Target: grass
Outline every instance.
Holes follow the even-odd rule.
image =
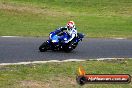
[[[86,71],[87,74],[128,74],[132,75],[132,60],[130,59],[124,59],[122,60],[113,60],[97,61],[93,61],[77,62],[73,62],[55,63],[38,64],[22,65],[14,65],[4,66],[0,66],[0,88],[56,88],[60,87],[67,88],[110,88],[108,87],[115,88],[130,88],[132,87],[132,83],[128,84],[87,84],[83,86],[78,85],[76,82],[76,78],[77,70],[80,65],[82,65]]]
[[[61,26],[65,26],[68,20],[74,20],[78,29],[79,32],[82,32],[88,37],[110,38],[117,37],[132,38],[132,1],[130,0],[100,0],[75,0],[77,1],[72,0],[68,1],[68,0],[19,0],[0,0],[0,35],[3,36],[9,35],[16,36],[48,36],[49,32],[50,32],[57,28]]]

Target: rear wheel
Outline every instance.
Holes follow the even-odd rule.
[[[64,51],[68,53],[72,51],[74,49],[66,47],[65,46]]]
[[[47,42],[44,42],[39,48],[40,52],[44,52],[47,51]]]
[[[74,42],[72,44],[73,49],[75,49],[77,47],[78,43]]]
[[[72,51],[74,49],[72,45],[72,42],[70,42],[64,47],[64,51],[68,53]]]

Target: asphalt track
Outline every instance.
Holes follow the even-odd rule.
[[[46,51],[48,52],[39,52],[38,47],[48,38],[43,38],[19,37],[0,37],[0,63],[13,63],[20,62],[33,61],[37,61],[54,60],[58,60],[75,59],[87,59],[104,58],[132,58],[132,40],[122,39],[89,39],[85,38],[82,42],[80,42],[77,48],[70,53],[60,52]]]

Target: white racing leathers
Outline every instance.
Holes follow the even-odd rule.
[[[73,38],[77,36],[77,32],[76,28],[72,28],[74,29],[67,30],[70,37],[69,39],[64,42],[67,43],[71,41],[72,41]]]

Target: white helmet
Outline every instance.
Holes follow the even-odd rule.
[[[74,21],[69,21],[67,24],[67,31],[70,32],[74,27],[75,29],[75,25]]]
[[[75,28],[75,24],[74,21],[69,21],[67,24],[67,28],[70,29]]]

